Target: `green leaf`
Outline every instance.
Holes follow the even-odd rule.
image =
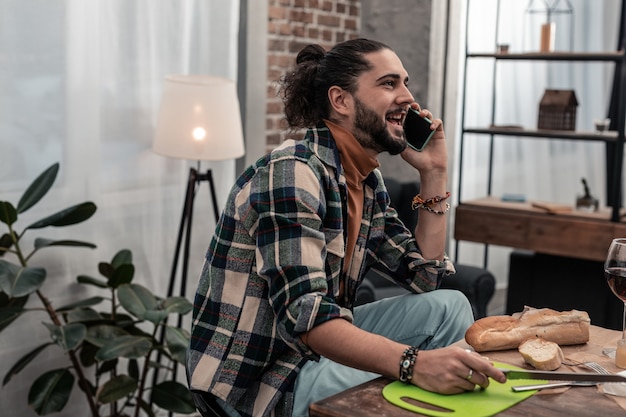
[[[0,309],[0,331],[7,327],[22,314],[26,311],[23,307],[18,307],[12,308],[8,307]],[[23,298],[19,298],[20,300],[28,298],[23,296]]]
[[[0,289],[11,297],[21,297],[29,294],[39,289],[45,280],[46,274],[46,270],[42,268],[21,267],[0,259]]]
[[[4,378],[2,385],[6,385],[11,379],[12,377],[16,375],[22,370],[47,347],[55,344],[49,342],[39,346],[25,355],[20,358],[7,373]]]
[[[103,375],[109,373],[113,371],[116,371],[119,361],[118,359],[114,359],[112,360],[106,361],[101,363],[98,369],[97,375]],[[95,356],[94,359],[95,361]]]
[[[144,357],[148,354],[152,347],[152,343],[149,338],[138,336],[121,336],[107,342],[96,354],[96,360],[103,361],[114,359],[119,357],[132,358],[137,358]]]
[[[89,307],[100,303],[105,299],[99,296],[95,296],[86,299],[77,301],[78,302],[73,303],[57,308],[57,311],[61,312],[70,310],[76,308],[85,307]]]
[[[140,376],[140,373],[138,361],[135,359],[129,359],[128,362],[128,375],[138,380]]]
[[[48,192],[55,180],[59,169],[59,163],[55,163],[38,176],[29,186],[22,196],[18,203],[17,211],[21,213],[27,210],[34,205]]]
[[[13,246],[14,242],[14,240],[9,233],[4,233],[0,238],[0,248],[4,248],[0,250],[0,256],[3,256],[6,252],[9,249]]]
[[[131,316],[121,312],[117,312],[114,318],[109,315],[102,314],[108,318],[109,320],[113,320],[116,326],[126,329],[130,334],[135,334],[128,329],[135,329],[134,324],[136,320]]]
[[[115,326],[107,325],[99,325],[90,327],[87,331],[86,340],[90,343],[98,347],[102,347],[116,337],[128,335],[128,332],[121,328]]]
[[[79,275],[77,278],[77,282],[81,283],[82,284],[92,285],[101,288],[108,288],[106,282],[103,281],[99,279],[84,275]]]
[[[76,224],[84,221],[90,218],[96,212],[96,207],[94,203],[90,202],[85,202],[63,210],[36,222],[27,227],[25,230],[30,229],[36,229],[50,226],[61,227]]]
[[[11,203],[4,201],[0,201],[0,221],[10,226],[17,221],[17,211]]]
[[[138,385],[136,380],[127,375],[120,375],[106,382],[98,394],[98,402],[106,404],[124,398],[132,393],[136,390]]]
[[[157,299],[148,289],[138,284],[124,284],[119,287],[117,291],[117,295],[120,303],[125,309],[137,318],[145,320],[149,310],[157,310],[159,307]]]
[[[173,381],[165,381],[153,387],[151,394],[151,400],[159,407],[172,412],[184,414],[191,414],[197,412],[189,389],[181,383]]]
[[[95,355],[98,349],[99,348],[90,343],[86,340],[81,346],[79,356],[81,365],[86,368],[95,365],[96,361],[95,359]]]
[[[69,311],[67,315],[67,321],[73,323],[79,322],[83,323],[88,322],[102,321],[103,317],[95,310],[91,308],[76,308]]]
[[[7,327],[22,314],[25,312],[24,306],[28,300],[28,296],[14,298],[10,298],[5,292],[0,291],[0,332]]]
[[[132,253],[131,251],[127,249],[123,249],[118,252],[113,258],[111,264],[113,268],[117,268],[123,265],[130,264],[132,264]]]
[[[163,308],[170,314],[176,313],[181,314],[186,314],[192,310],[193,306],[189,300],[184,297],[170,297],[165,300],[163,304]]]
[[[100,262],[98,265],[98,269],[101,275],[105,277],[110,279],[113,275],[115,271],[115,269],[111,264],[104,262]]]
[[[123,264],[116,268],[113,274],[108,282],[108,286],[112,288],[116,288],[123,284],[127,284],[131,282],[134,274],[134,265],[130,264]]]
[[[190,334],[186,330],[179,328],[170,326],[166,326],[165,333],[165,340],[172,357],[179,363],[185,363],[185,359],[186,351],[189,345],[190,338]]]
[[[149,310],[147,311],[146,311],[144,319],[156,325],[157,325],[166,319],[168,315],[166,311],[164,310]]]
[[[40,249],[45,247],[54,246],[79,247],[85,247],[95,249],[97,246],[94,244],[87,242],[71,240],[57,240],[57,241],[41,238],[36,238],[34,244],[35,249]]]
[[[61,411],[65,406],[70,396],[74,382],[74,377],[68,369],[57,369],[45,373],[35,380],[28,393],[28,404],[39,416]]]
[[[99,272],[108,279],[106,286],[112,288],[116,288],[123,284],[131,282],[134,274],[134,267],[132,263],[132,254],[130,250],[120,250],[113,258],[112,263],[101,262],[98,266]]]
[[[87,329],[85,325],[81,323],[72,323],[61,326],[57,326],[53,324],[44,322],[43,324],[48,328],[52,340],[62,348],[65,352],[74,349],[82,343],[86,336]]]

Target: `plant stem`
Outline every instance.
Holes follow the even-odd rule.
[[[137,394],[137,404],[135,410],[135,417],[139,417],[139,412],[141,408],[140,404],[143,399],[142,399],[148,372],[149,368],[150,360],[153,350],[152,348],[146,355],[142,372],[139,383]],[[155,341],[155,336],[160,326],[156,325],[153,332],[152,337]]]
[[[139,413],[141,408],[140,405],[143,400],[143,393],[145,386],[145,382],[147,378],[147,375],[149,368],[150,357],[152,353],[152,348],[146,356],[143,367],[142,374],[140,378],[139,385],[137,393],[137,404],[135,410],[135,417],[139,417]]]
[[[93,417],[99,417],[98,409],[91,394],[88,382],[85,376],[81,365],[74,350],[70,349],[67,353],[78,378],[78,385],[86,395],[87,401]],[[57,326],[61,327],[62,325],[56,311],[49,300],[41,291],[37,290],[36,293],[43,305],[53,323]],[[22,266],[27,268],[27,259],[24,258],[22,251],[19,245],[19,236],[17,239],[11,227],[9,227],[11,236],[13,236],[15,249],[16,254]]]
[[[74,349],[69,349],[67,353],[78,378],[78,385],[86,395],[87,401],[93,417],[99,417],[99,413],[92,394],[87,380],[84,374],[82,367]],[[56,311],[49,300],[41,291],[37,290],[36,293],[43,305],[53,323],[61,328],[62,324]],[[23,267],[27,267],[27,261],[24,257],[21,249],[19,245],[20,238],[14,234],[13,230],[9,225],[10,234],[14,240],[15,251],[20,263]]]
[[[28,266],[27,265],[27,261],[24,257],[20,247],[19,242],[21,237],[15,234],[15,233],[11,225],[9,225],[9,234],[12,238],[13,240],[13,244],[15,248],[15,253],[19,260],[21,265],[24,267]]]
[[[111,287],[111,318],[114,323],[116,319],[116,300],[115,289]],[[118,410],[117,401],[112,402],[110,408],[111,416],[118,416]],[[110,372],[111,378],[114,379],[117,375],[117,367],[113,367]],[[123,409],[124,407],[120,408]]]
[[[73,367],[78,377],[78,385],[86,395],[88,404],[93,417],[99,417],[98,409],[95,403],[87,380],[85,376],[81,365],[73,348],[67,352]],[[49,300],[38,289],[36,293],[45,307],[52,322],[58,326],[63,326],[55,310]]]

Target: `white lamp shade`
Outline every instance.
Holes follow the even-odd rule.
[[[153,151],[164,156],[193,160],[224,160],[237,158],[244,155],[244,145],[239,103],[234,81],[223,78],[203,75],[170,75],[165,78],[162,98],[157,120]]]

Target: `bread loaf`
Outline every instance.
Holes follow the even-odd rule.
[[[532,338],[524,341],[519,345],[518,350],[521,355],[528,364],[539,370],[552,371],[559,368],[564,358],[563,353],[559,345],[553,342],[548,341],[542,338]]]
[[[586,312],[575,310],[560,312],[547,308],[539,309],[525,307],[524,311],[508,316],[491,316],[480,319],[473,323],[465,334],[465,341],[478,352],[499,350],[516,349],[525,339],[540,337],[546,340],[562,345],[569,345],[586,343],[589,339],[590,318]]]

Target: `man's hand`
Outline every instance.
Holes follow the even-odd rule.
[[[420,351],[413,369],[412,383],[426,390],[443,394],[452,394],[475,390],[476,384],[483,388],[487,388],[489,384],[489,377],[500,383],[506,382],[506,376],[489,361],[475,352],[454,346],[424,351]]]

